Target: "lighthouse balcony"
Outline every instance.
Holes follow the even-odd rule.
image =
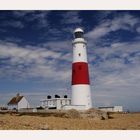
[[[86,42],[84,38],[77,38],[73,40],[72,44],[81,43],[87,44],[87,40]]]

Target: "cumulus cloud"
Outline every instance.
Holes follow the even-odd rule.
[[[44,47],[49,48],[52,50],[56,51],[65,52],[65,51],[70,52],[72,49],[72,42],[68,40],[64,40],[60,41],[51,41],[46,43],[40,44]]]
[[[15,18],[16,19],[12,18],[14,19],[11,18],[9,22],[9,20],[5,20],[1,22],[1,26],[6,27],[10,27],[22,29],[27,25],[25,22],[33,22],[35,23],[36,21],[35,28],[34,26],[34,25],[33,25],[32,29],[34,27],[34,28],[40,29],[41,28],[47,27],[49,26],[47,16],[48,18],[48,15],[50,11],[38,11],[26,10],[24,11],[13,11],[9,12],[9,14],[13,14]]]
[[[136,28],[136,30],[139,34],[140,32],[140,27]]]
[[[82,20],[79,16],[79,11],[67,11],[69,12],[65,12],[63,15],[63,18],[61,22],[64,24],[77,24],[82,22]]]
[[[94,69],[97,68],[97,72],[99,72],[99,71],[105,74],[109,79],[113,79],[108,77],[108,73],[110,76],[112,73],[116,75],[117,76],[121,75],[123,72],[126,73],[124,80],[126,80],[127,76],[128,78],[131,76],[133,68],[134,68],[134,71],[136,71],[136,69],[139,69],[140,59],[140,47],[139,49],[140,42],[134,42],[136,41],[129,43],[130,42],[116,43],[110,44],[110,47],[100,48],[96,48],[94,51],[94,55],[96,56],[100,56],[100,59],[98,57],[93,60],[90,61],[91,64],[93,62],[91,61],[99,62],[97,63],[93,65]],[[120,76],[121,81],[123,81],[122,76]],[[117,79],[116,81],[115,78],[113,81],[117,83]],[[99,76],[101,75],[102,77],[102,74],[95,74]],[[138,78],[138,76],[134,75],[137,76],[134,78]],[[130,70],[132,71],[130,73],[129,69]],[[94,72],[96,71],[95,69]],[[99,78],[102,79],[104,78]],[[99,59],[99,61],[97,60]],[[105,84],[107,84],[106,82]],[[138,73],[138,70],[137,71]],[[128,73],[129,72],[129,75]]]
[[[59,52],[53,51],[46,48],[35,47],[31,46],[27,46],[21,47],[16,44],[12,43],[6,43],[8,42],[1,44],[0,45],[0,58],[3,59],[4,63],[8,63],[6,64],[10,66],[10,68],[6,69],[4,64],[1,70],[1,75],[5,69],[5,73],[13,74],[16,75],[17,73],[17,76],[26,78],[31,77],[39,77],[51,79],[56,80],[66,80],[70,73],[71,72],[60,63],[58,66],[59,60],[65,60],[65,55],[64,55]],[[58,67],[59,65],[61,69],[57,69]],[[61,67],[62,65],[62,69]]]
[[[29,14],[31,14],[35,12],[36,11],[31,10],[27,10],[21,11],[22,10],[18,10],[14,11],[11,12],[13,12],[13,16],[14,15],[19,18],[19,17],[23,17]]]
[[[24,28],[24,24],[20,21],[13,20],[9,21],[6,21],[1,23],[1,25],[5,27],[8,26],[15,28],[20,28],[20,29]]]
[[[37,22],[36,27],[41,28],[48,27],[49,26],[48,23],[48,18],[47,20],[48,16],[48,13],[49,15],[50,11],[42,11],[44,10],[40,11],[30,10],[26,10],[24,11],[13,11],[13,15],[17,17],[19,20],[19,22],[18,20],[19,23],[21,18],[28,22],[34,21],[35,22],[36,21]]]
[[[97,46],[94,50],[94,56],[95,56],[93,60],[91,58],[90,62],[91,82],[93,98],[93,102],[95,106],[116,105],[116,104],[123,105],[125,109],[129,106],[131,108],[128,108],[134,110],[134,106],[138,105],[137,99],[135,97],[139,98],[140,94],[139,95],[140,87],[140,50],[139,45],[140,47],[140,42],[138,41],[137,41],[130,42],[126,42],[110,43],[110,46],[102,48]],[[136,111],[140,108],[136,107],[135,109]],[[93,61],[94,62],[96,63],[92,65]],[[134,96],[133,100],[132,96]],[[127,102],[129,99],[129,103]],[[135,104],[134,102],[135,99]]]
[[[126,15],[125,15],[118,17],[112,18],[114,19],[106,20],[103,21],[92,30],[85,34],[87,35],[84,35],[88,38],[93,39],[95,40],[100,38],[110,33],[111,32],[113,32],[121,29],[124,30],[132,30],[137,23],[139,23],[139,19],[128,14]]]

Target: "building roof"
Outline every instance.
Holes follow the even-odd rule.
[[[105,106],[101,107],[97,107],[100,109],[105,108],[114,108],[114,106]]]
[[[79,28],[77,28],[74,30],[74,34],[76,32],[84,32],[83,29]]]
[[[45,99],[39,100],[42,102],[47,101],[60,100],[71,100],[71,98],[53,98],[49,99]]]
[[[19,103],[20,101],[24,96],[20,96],[18,93],[17,96],[12,98],[8,103],[7,105],[14,105]]]
[[[100,108],[98,109],[107,108],[112,108],[119,107],[123,107],[121,106],[102,106],[97,108]]]

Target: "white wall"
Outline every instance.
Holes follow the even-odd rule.
[[[74,43],[73,48],[73,63],[78,62],[87,62],[87,53],[86,49],[85,40],[82,38],[78,38],[73,41],[75,42],[81,41],[81,43]],[[79,55],[80,53],[80,57]]]
[[[61,109],[62,107],[62,106],[66,105],[70,105],[71,103],[71,99],[67,98],[56,98],[52,99],[48,99],[44,100],[41,101],[41,105],[44,107],[56,107],[56,109]]]
[[[29,103],[26,99],[27,98],[23,97],[18,104],[18,110],[22,108],[30,108],[30,104]]]
[[[121,106],[116,106],[112,107],[100,108],[100,110],[108,112],[123,112],[123,107]]]
[[[114,106],[114,112],[122,112],[123,111],[123,107],[121,106]]]
[[[66,110],[74,109],[79,110],[86,110],[86,106],[84,105],[76,105],[78,106],[70,105],[67,105],[63,106],[63,109]]]
[[[17,110],[17,105],[8,105],[8,110],[13,110],[15,107]]]
[[[87,107],[85,109],[93,108],[92,107],[91,94],[90,89],[90,85],[82,84],[78,84],[76,85],[72,85],[72,105],[75,105],[73,106],[78,105],[84,105]]]

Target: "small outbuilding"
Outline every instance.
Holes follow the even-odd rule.
[[[106,106],[104,107],[99,107],[100,110],[108,112],[123,112],[123,107],[121,106]]]
[[[8,105],[8,109],[11,110],[19,110],[24,108],[28,109],[26,108],[30,108],[30,105],[26,98],[23,96],[22,96],[18,93],[15,97],[11,98],[7,105]]]

